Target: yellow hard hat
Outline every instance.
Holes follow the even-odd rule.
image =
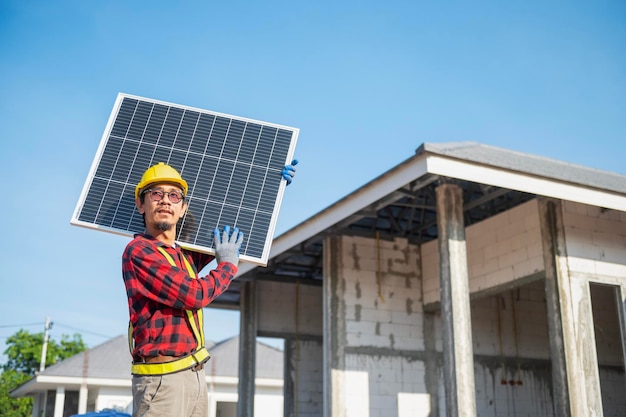
[[[141,190],[152,183],[165,182],[173,183],[181,187],[185,196],[188,191],[188,186],[186,181],[181,176],[176,169],[160,161],[159,163],[150,167],[144,172],[140,181],[137,185],[135,191],[135,197],[138,198]]]

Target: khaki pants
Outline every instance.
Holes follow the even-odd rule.
[[[209,413],[208,406],[208,394],[204,368],[198,371],[187,370],[171,374],[155,376],[145,376],[133,375],[132,380],[133,406],[133,417],[208,417]]]

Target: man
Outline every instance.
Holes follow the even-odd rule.
[[[123,252],[122,268],[130,312],[129,339],[133,361],[132,370],[133,416],[180,416],[199,417],[208,415],[208,397],[204,365],[210,356],[204,345],[202,309],[226,290],[238,271],[239,249],[243,241],[243,233],[226,226],[221,234],[216,227],[214,234],[215,256],[181,249],[175,242],[177,224],[187,210],[187,183],[174,168],[161,162],[147,169],[135,189],[136,207],[143,216],[146,229],[144,234],[137,234]],[[296,159],[282,171],[283,178],[290,184],[295,172]],[[202,278],[196,275],[215,258],[218,266]]]

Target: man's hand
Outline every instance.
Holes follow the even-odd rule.
[[[292,181],[296,170],[294,166],[298,164],[298,160],[294,159],[290,165],[286,165],[282,171],[281,172],[283,178],[287,181],[287,185],[291,184]]]
[[[230,226],[225,226],[221,238],[220,233],[218,228],[215,228],[214,233],[214,244],[216,255],[216,259],[218,263],[227,262],[231,263],[237,266],[239,261],[239,251],[244,238],[243,232],[240,232],[237,228],[233,228],[232,235]]]

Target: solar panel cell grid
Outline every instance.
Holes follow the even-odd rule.
[[[266,264],[284,187],[280,171],[293,157],[298,129],[132,96],[120,94],[117,100],[72,219],[72,224],[130,236],[143,230],[142,218],[135,209],[134,189],[146,168],[159,162],[165,162],[178,170],[189,185],[188,212],[181,225],[178,237],[179,244],[196,250],[213,253],[212,231],[215,227],[229,225],[237,227],[247,235],[241,253],[241,259],[260,264]]]

